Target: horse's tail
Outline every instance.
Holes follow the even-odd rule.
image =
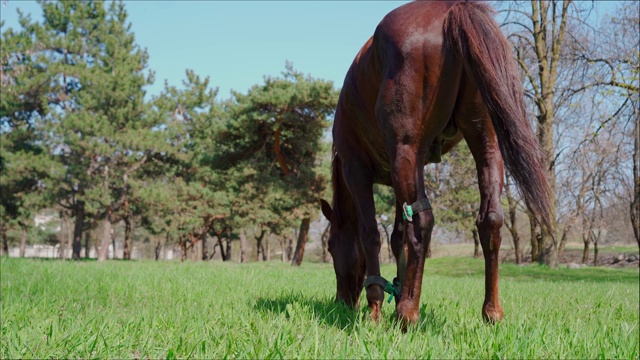
[[[486,3],[464,2],[451,6],[444,23],[444,33],[446,46],[454,50],[464,63],[465,71],[473,76],[475,80],[490,114],[504,162],[518,186],[528,207],[547,230],[552,230],[552,220],[550,198],[550,190],[545,171],[542,154],[526,114],[521,80],[508,42],[493,18],[494,12]]]

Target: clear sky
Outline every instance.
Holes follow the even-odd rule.
[[[408,1],[159,1],[125,1],[137,44],[148,51],[150,56],[149,66],[156,74],[155,84],[148,89],[148,94],[157,94],[162,90],[165,79],[172,85],[179,85],[184,78],[185,69],[193,69],[199,76],[209,76],[212,85],[219,88],[219,99],[229,98],[231,89],[245,93],[253,84],[261,83],[264,75],[278,76],[285,68],[285,61],[291,61],[296,69],[314,77],[333,81],[336,87],[341,87],[346,72],[358,50],[372,34],[376,26],[385,14]],[[30,14],[34,20],[41,20],[40,8],[34,1],[0,0],[4,3],[0,9],[6,28],[17,28],[17,7]],[[602,2],[596,7],[608,12],[614,8],[614,4]]]
[[[126,7],[138,45],[148,50],[150,57],[149,66],[156,74],[155,84],[147,90],[153,95],[161,91],[165,78],[173,85],[178,85],[184,79],[185,69],[193,69],[198,75],[211,77],[211,85],[219,87],[219,98],[229,98],[231,89],[245,93],[253,84],[261,83],[265,75],[278,76],[285,68],[286,60],[291,61],[297,70],[315,77],[334,81],[336,87],[341,87],[344,76],[357,51],[372,34],[376,26],[385,14],[407,1],[235,1],[125,1]],[[5,27],[18,28],[16,7],[31,15],[34,20],[42,19],[39,7],[35,2],[8,0],[1,9]]]

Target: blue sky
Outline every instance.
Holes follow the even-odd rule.
[[[211,77],[211,85],[219,87],[219,98],[229,98],[231,89],[245,93],[254,84],[261,83],[265,75],[279,75],[285,68],[285,61],[291,61],[297,70],[315,77],[334,81],[336,87],[340,87],[350,63],[359,49],[373,32],[376,26],[385,14],[407,1],[296,2],[292,1],[188,1],[180,2],[158,1],[126,1],[126,7],[138,45],[148,50],[150,57],[149,66],[156,74],[155,84],[148,89],[148,93],[155,94],[162,90],[165,78],[173,85],[178,85],[184,79],[185,69],[193,69],[198,75]],[[39,7],[35,2],[8,0],[5,7],[1,8],[5,27],[18,27],[16,7],[32,15],[34,20],[42,18]]]
[[[148,94],[155,95],[162,90],[165,78],[172,85],[179,85],[185,75],[185,69],[193,69],[199,76],[210,76],[212,85],[219,88],[219,99],[229,98],[231,89],[245,93],[253,84],[261,83],[265,75],[277,76],[284,70],[286,60],[291,61],[297,70],[315,77],[334,81],[336,87],[341,87],[344,76],[356,53],[372,33],[384,14],[408,1],[154,1],[125,1],[137,44],[148,51],[150,56],[149,66],[156,74],[155,84],[148,88]],[[1,17],[5,22],[5,28],[17,28],[17,7],[30,14],[34,20],[41,20],[39,6],[33,1],[2,0]],[[614,3],[599,3],[597,7],[602,11],[609,11],[616,7]]]

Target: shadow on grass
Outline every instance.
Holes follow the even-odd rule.
[[[283,315],[288,319],[302,316],[311,319],[315,318],[322,323],[350,333],[360,324],[373,321],[368,317],[369,311],[365,300],[365,305],[356,310],[350,308],[341,302],[336,302],[330,299],[322,300],[311,298],[301,294],[291,294],[287,295],[281,295],[275,298],[258,298],[254,308],[264,314],[277,315]],[[446,317],[436,310],[429,308],[426,303],[420,307],[420,321],[414,326],[409,327],[408,332],[429,333],[435,335],[442,333],[447,322]],[[384,322],[384,326],[387,331],[399,330],[399,325],[395,320],[395,312]],[[392,302],[389,306],[396,306]]]
[[[340,302],[336,302],[330,299],[321,300],[307,297],[301,294],[292,293],[280,295],[275,298],[258,298],[255,306],[256,310],[268,314],[285,315],[287,319],[294,318],[300,316],[316,317],[321,322],[327,325],[336,327],[343,330],[352,330],[355,324],[360,321],[363,313],[361,309],[355,310]]]
[[[429,309],[427,304],[423,304],[420,308],[420,320],[418,321],[416,330],[423,333],[429,333],[433,335],[437,335],[441,334],[444,330],[445,325],[447,321],[445,316],[441,313],[439,313],[433,309]]]

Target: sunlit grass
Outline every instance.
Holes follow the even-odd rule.
[[[502,324],[490,327],[481,321],[480,311],[483,293],[483,261],[475,259],[441,258],[428,261],[423,292],[420,324],[403,335],[393,322],[393,304],[384,304],[382,323],[372,324],[363,309],[354,312],[332,301],[336,289],[331,265],[305,264],[299,269],[280,263],[227,264],[219,263],[113,262],[108,263],[45,261],[18,259],[0,260],[2,300],[0,358],[367,358],[638,358],[639,285],[637,269],[615,270],[593,268],[551,270],[538,266],[501,265],[501,294],[506,316]],[[383,276],[392,277],[394,270],[391,265],[383,267]]]

